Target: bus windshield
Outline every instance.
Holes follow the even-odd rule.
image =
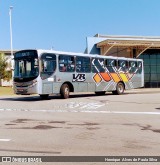
[[[30,81],[34,79],[38,76],[39,72],[38,61],[38,56],[36,51],[34,50],[30,50],[26,51],[22,51],[15,53],[15,57],[14,58],[15,62],[14,77],[14,81]]]

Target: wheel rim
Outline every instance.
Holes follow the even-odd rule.
[[[69,93],[69,88],[66,87],[64,91],[65,95],[68,95]]]
[[[121,93],[123,93],[124,89],[123,84],[119,84],[118,87],[118,91]]]

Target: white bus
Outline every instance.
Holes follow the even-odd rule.
[[[118,95],[124,93],[124,90],[135,88],[144,87],[144,80],[143,61],[140,59],[136,59],[128,58],[97,55],[65,52],[48,50],[22,50],[15,53],[14,58],[14,92],[21,95],[28,94],[39,94],[41,98],[45,99],[51,94],[60,94],[65,99],[69,97],[70,92],[94,92],[98,95],[103,95],[107,92],[111,92]]]

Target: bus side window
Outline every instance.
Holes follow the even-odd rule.
[[[129,73],[133,73],[132,74],[136,72],[137,70],[137,62],[135,61],[129,61]]]
[[[76,72],[78,72],[89,73],[90,71],[90,58],[88,57],[81,57],[77,56],[76,59]]]
[[[75,61],[73,56],[68,56],[68,62],[67,71],[70,72],[74,72],[75,70]]]
[[[99,58],[98,61],[98,68],[101,73],[104,73],[105,72],[105,68],[104,59]]]
[[[66,70],[66,65],[65,67],[66,63],[63,57],[64,56],[59,55],[59,61],[58,59],[59,69],[60,72],[65,72]]]
[[[42,67],[41,71],[41,75],[42,79],[45,79],[49,77],[55,72],[56,68],[56,55],[54,54],[48,53],[44,53],[41,57],[41,69]]]
[[[75,63],[74,56],[63,55],[59,55],[59,71],[62,72],[74,72],[75,68]]]
[[[67,70],[66,64],[60,64],[59,66],[60,68],[61,73],[62,72],[66,72]]]
[[[129,71],[128,68],[128,61],[124,60],[118,60],[118,71],[120,71],[125,72],[125,73]]]
[[[92,61],[92,73],[104,73],[105,72],[104,59],[100,58],[93,58]]]
[[[137,61],[137,65],[138,73],[141,74],[142,72],[142,62],[141,61]]]
[[[105,63],[107,67],[107,69],[110,70],[108,71],[112,73],[116,72],[117,66],[117,60],[113,59],[106,59]]]

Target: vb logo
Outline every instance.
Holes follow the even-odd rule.
[[[75,75],[77,74],[73,74],[73,80],[71,81],[76,82],[82,82],[86,80],[86,75],[84,74],[79,74]]]

